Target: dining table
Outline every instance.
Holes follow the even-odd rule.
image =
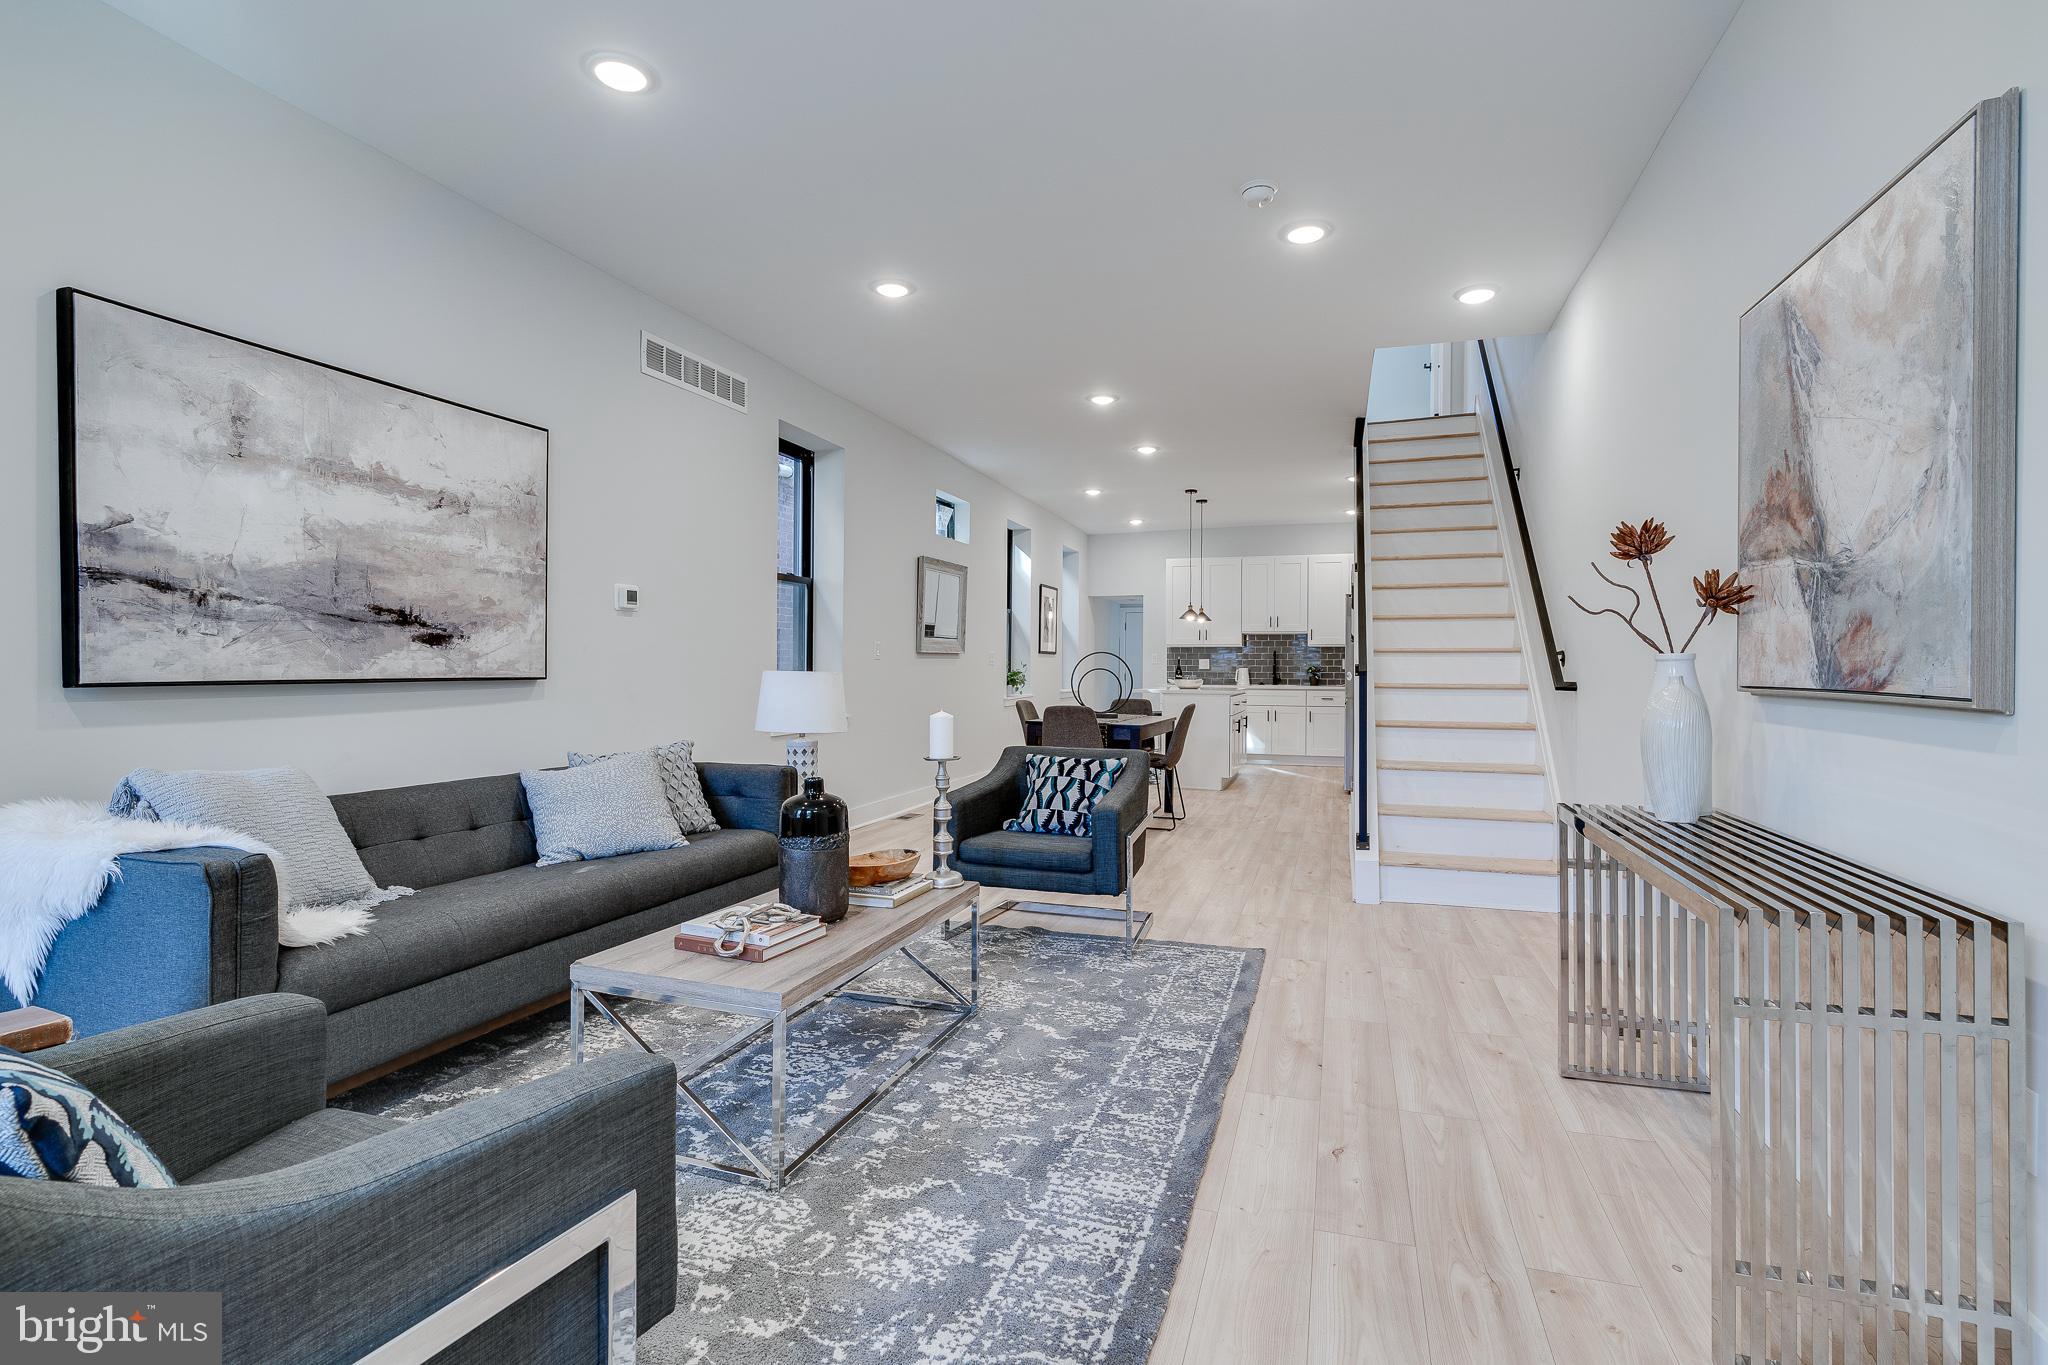
[[[1101,727],[1106,747],[1149,751],[1153,741],[1170,735],[1178,720],[1178,716],[1123,712],[1096,712],[1096,719]],[[1161,811],[1171,818],[1175,813],[1175,785],[1173,771],[1168,769],[1166,775]],[[1023,724],[1027,746],[1036,747],[1042,745],[1043,719],[1030,719]]]

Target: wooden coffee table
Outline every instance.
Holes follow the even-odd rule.
[[[593,1008],[645,1051],[658,1052],[612,1007],[619,998],[666,1002],[761,1020],[678,1061],[678,1089],[747,1163],[740,1165],[699,1159],[679,1153],[677,1159],[727,1177],[758,1180],[775,1190],[808,1158],[933,1053],[978,1010],[980,886],[968,881],[956,887],[932,890],[902,906],[854,908],[821,939],[764,962],[750,963],[675,949],[673,925],[573,963],[570,975],[571,1048],[575,1062],[583,1061],[585,1006]],[[810,1009],[834,998],[943,1012],[955,1016],[800,1152],[788,1157],[785,1145],[789,1023]],[[766,1034],[771,1036],[770,1128],[765,1155],[744,1143],[692,1088],[692,1083]],[[965,995],[909,950],[909,943],[934,924],[964,913],[969,939],[969,979]],[[847,989],[895,952],[900,952],[946,992],[941,999],[874,994]]]

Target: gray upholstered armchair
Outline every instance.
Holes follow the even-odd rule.
[[[1055,903],[1009,901],[983,912],[984,920],[1010,909],[1039,914],[1122,920],[1127,949],[1151,929],[1151,913],[1134,908],[1132,881],[1143,861],[1149,785],[1148,757],[1142,750],[1006,747],[994,768],[983,778],[950,794],[954,810],[950,827],[957,844],[953,864],[967,878],[990,887],[1122,899],[1121,909]],[[1125,760],[1124,770],[1093,814],[1091,837],[1009,832],[1001,827],[1021,811],[1027,788],[1026,758],[1033,754]]]
[[[20,1179],[0,1180],[0,1290],[220,1291],[224,1361],[353,1362],[392,1341],[509,1265],[520,1269],[466,1301],[497,1310],[435,1361],[605,1361],[608,1309],[623,1333],[629,1297],[639,1331],[669,1314],[675,1301],[677,1224],[674,1197],[675,1072],[669,1061],[637,1051],[614,1053],[408,1124],[324,1107],[326,1033],[323,1007],[307,997],[273,994],[222,1004],[82,1039],[35,1055],[89,1087],[140,1132],[181,1183],[170,1190],[118,1189]],[[635,1254],[614,1265],[588,1234],[600,1214]],[[523,1276],[537,1289],[497,1293]],[[638,1282],[620,1293],[629,1260]]]

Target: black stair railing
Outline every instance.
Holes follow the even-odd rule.
[[[1519,491],[1519,470],[1513,461],[1486,341],[1482,338],[1477,344],[1507,486],[1512,503],[1522,552],[1554,689],[1561,691],[1576,691],[1576,683],[1564,676],[1565,653],[1557,644]]]

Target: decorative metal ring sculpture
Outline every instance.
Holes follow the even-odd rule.
[[[1129,664],[1113,651],[1097,650],[1089,653],[1076,662],[1069,681],[1069,690],[1078,704],[1087,704],[1082,696],[1080,682],[1098,673],[1110,675],[1118,688],[1117,701],[1127,699],[1135,688],[1135,675]],[[1089,661],[1099,656],[1114,662],[1090,666]]]

